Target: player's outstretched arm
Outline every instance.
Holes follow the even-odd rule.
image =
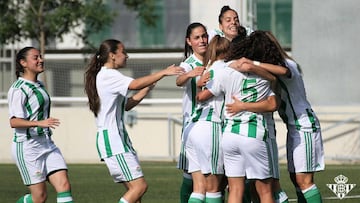
[[[135,79],[131,82],[128,88],[128,89],[133,90],[139,90],[152,84],[158,81],[164,77],[166,76],[179,75],[184,73],[184,69],[178,66],[172,65],[162,70],[152,74],[142,77]]]
[[[205,69],[203,66],[200,66],[196,67],[192,70],[183,74],[179,75],[176,80],[176,85],[178,86],[182,86],[190,79],[194,77],[202,75]]]

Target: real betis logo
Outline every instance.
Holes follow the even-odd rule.
[[[343,199],[356,185],[357,184],[345,184],[348,182],[348,178],[345,176],[341,174],[334,178],[334,180],[336,184],[326,184],[327,186],[339,199]]]

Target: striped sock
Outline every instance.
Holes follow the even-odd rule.
[[[23,196],[16,201],[16,203],[33,203],[31,194],[27,194]]]
[[[207,191],[206,195],[205,200],[206,203],[221,203],[222,201],[222,196],[221,192],[209,193]]]
[[[195,193],[193,192],[190,196],[188,203],[204,203],[205,195],[204,195],[200,193]]]
[[[61,192],[57,193],[57,203],[73,203],[73,199],[71,193],[71,191],[63,191],[65,192]]]
[[[302,191],[307,202],[316,203],[322,203],[322,200],[321,195],[318,189],[315,184],[313,185],[307,189],[306,189]]]
[[[128,203],[128,201],[122,197],[119,201],[118,203]]]

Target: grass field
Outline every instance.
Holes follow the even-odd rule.
[[[69,174],[72,187],[73,195],[75,202],[82,203],[116,203],[123,193],[124,189],[122,185],[113,183],[105,165],[101,164],[69,164]],[[360,203],[360,165],[327,165],[326,170],[317,174],[315,180],[321,192],[324,199],[324,203],[328,202],[333,203],[337,202],[342,203]],[[171,162],[142,162],[142,166],[149,188],[143,199],[144,203],[175,203],[179,202],[178,194],[182,177],[181,172],[175,168],[176,164]],[[19,173],[15,165],[11,164],[0,164],[0,203],[10,203],[15,202],[18,198],[26,193],[27,189],[22,183]],[[351,190],[344,199],[340,200],[336,196],[325,184],[335,184],[334,178],[341,174],[348,178],[347,184],[356,184],[356,187]],[[281,172],[282,176],[281,181],[282,186],[285,190],[290,198],[290,202],[295,202],[296,196],[292,185],[287,175],[285,165],[281,165]],[[48,202],[52,203],[56,201],[56,194],[50,185],[48,188],[49,193]]]

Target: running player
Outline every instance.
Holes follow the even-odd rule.
[[[140,103],[143,98],[147,95],[154,85],[155,82],[166,76],[183,74],[183,69],[173,65],[150,75],[135,79],[125,76],[117,70],[125,67],[128,56],[122,43],[118,40],[110,39],[102,42],[97,52],[92,58],[90,63],[85,73],[85,88],[89,101],[90,110],[94,113],[98,130],[96,144],[100,158],[104,160],[115,183],[116,182],[123,183],[127,190],[120,199],[118,203],[128,203],[141,202],[141,198],[146,191],[148,187],[143,175],[136,152],[133,147],[128,134],[125,128],[125,124],[123,119],[124,111],[128,111]],[[127,97],[128,90],[140,90],[131,97]]]
[[[187,160],[183,142],[186,138],[188,134],[183,134],[185,131],[185,127],[189,124],[191,115],[194,111],[196,104],[196,97],[197,89],[196,85],[197,81],[204,71],[203,62],[202,62],[207,48],[208,42],[208,38],[205,26],[200,23],[196,22],[190,24],[187,28],[186,32],[185,41],[184,55],[185,59],[180,65],[180,67],[184,68],[185,73],[177,77],[176,81],[176,85],[184,88],[183,100],[182,105],[183,124],[182,135],[182,141],[180,154],[178,163],[177,168],[183,170],[183,180],[180,191],[180,203],[187,203],[190,196],[193,190],[193,184],[191,176],[188,172],[188,160]]]
[[[44,61],[41,56],[39,50],[33,47],[25,47],[18,52],[16,56],[16,73],[17,79],[10,88],[8,92],[8,98],[10,122],[10,126],[15,129],[14,139],[12,145],[12,155],[20,172],[23,182],[29,189],[30,193],[20,198],[16,203],[41,203],[46,201],[47,197],[46,180],[55,188],[57,195],[57,203],[73,203],[70,184],[67,173],[67,167],[64,159],[60,151],[51,138],[52,133],[50,128],[55,128],[60,124],[59,120],[50,116],[50,109],[51,103],[50,98],[44,86],[36,77],[44,71]]]

